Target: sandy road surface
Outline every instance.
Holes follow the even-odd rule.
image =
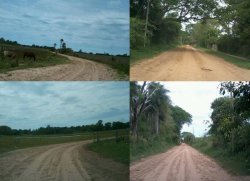
[[[90,180],[90,178],[86,171],[83,167],[78,158],[79,154],[78,150],[81,145],[88,142],[79,142],[75,143],[60,144],[51,146],[46,146],[29,149],[25,149],[8,153],[2,157],[0,157],[0,178],[4,180],[17,180],[24,181],[35,180],[75,180],[73,181],[82,180]]]
[[[87,167],[90,163],[85,160],[85,157],[89,157],[88,153],[85,149],[85,145],[92,141],[82,141],[80,142],[68,143],[45,146],[23,149],[6,153],[0,156],[0,180],[3,181],[52,181],[85,181],[92,180],[92,175],[93,171]],[[109,166],[113,171],[113,175],[109,176],[110,180],[114,180],[110,177],[116,174],[116,169],[120,166],[119,163],[113,162],[116,163],[114,169],[112,165],[114,163],[110,160],[111,164]],[[98,155],[96,155],[98,161],[94,162],[105,166],[105,160]],[[95,175],[93,176],[98,178],[103,176],[100,170],[95,169]]]
[[[180,47],[171,51],[167,51],[152,59],[146,60],[131,67],[130,76],[130,80],[136,80],[169,81],[179,80],[186,81],[184,80],[195,81],[209,81],[244,80],[250,80],[250,70],[240,68],[218,57],[205,53],[188,45],[186,46]]]
[[[130,169],[130,180],[133,181],[187,181],[244,181],[250,180],[250,177],[234,177],[229,174],[213,161],[188,145],[183,144],[175,147],[164,153],[149,157],[137,162],[131,164]]]
[[[4,74],[0,74],[0,80],[39,80],[44,81],[48,80],[48,81],[52,80],[57,81],[63,80],[61,81],[88,80],[117,80],[124,79],[124,78],[119,76],[117,72],[111,68],[103,64],[84,59],[71,56],[63,55],[61,55],[67,57],[71,62],[68,64],[59,65],[39,68],[34,68],[19,70],[11,71]]]

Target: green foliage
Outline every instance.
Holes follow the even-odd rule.
[[[131,82],[131,93],[130,95],[131,109],[131,158],[134,159],[140,158],[140,157],[162,151],[168,147],[170,147],[175,144],[179,143],[180,139],[180,130],[183,124],[192,122],[192,118],[191,115],[181,108],[177,106],[173,106],[170,99],[168,95],[168,90],[164,86],[159,83],[155,82],[144,83],[140,85],[136,82]],[[137,110],[141,110],[142,106],[143,108],[142,112],[135,121],[135,114]],[[138,134],[134,135],[135,130]]]
[[[191,124],[192,120],[192,115],[187,112],[178,106],[174,106],[170,109],[172,110],[172,115],[174,122],[175,120],[176,125],[176,129],[178,133],[180,133],[180,129],[181,131],[183,125],[186,124]]]
[[[229,149],[222,147],[214,147],[214,140],[218,139],[212,136],[208,137],[200,138],[196,138],[192,146],[193,147],[213,158],[224,168],[233,174],[238,175],[249,175],[250,173],[250,161],[249,157],[247,159],[247,155],[249,156],[250,154],[249,152],[244,152],[232,153]],[[236,140],[241,141],[241,138]]]
[[[114,160],[128,165],[129,163],[129,146],[128,142],[120,141],[121,142],[116,142],[115,139],[111,139],[113,140],[106,140],[89,144],[88,147],[91,150],[105,157],[110,158]]]
[[[12,129],[10,127],[6,126],[0,126],[0,133],[3,135],[11,135],[12,133]]]
[[[175,42],[178,40],[180,33],[181,26],[180,22],[176,21],[176,19],[167,17],[168,18],[164,18],[161,22],[157,27],[157,28],[154,33],[153,39],[152,41],[156,44],[170,44]]]
[[[142,20],[138,18],[130,18],[130,46],[131,48],[135,48],[142,47],[144,43],[144,38],[145,24],[145,20]],[[152,30],[153,28],[154,27],[150,24],[148,24],[148,27],[146,41],[147,46],[150,42],[151,38],[153,34]]]
[[[223,9],[223,12],[219,14],[221,14],[221,23],[226,31],[228,33],[227,34],[221,37],[219,41],[219,50],[229,53],[243,56],[248,57],[250,57],[250,51],[249,53],[250,45],[250,24],[249,20],[250,16],[250,2],[242,0],[238,1],[232,1],[230,0],[225,2],[229,3],[228,4],[227,8]]]
[[[195,43],[198,46],[202,47],[211,48],[213,44],[216,44],[218,39],[219,33],[219,25],[217,21],[215,20],[203,20],[205,21],[200,21],[193,25],[191,32],[191,36],[194,44]]]
[[[211,123],[209,132],[212,136],[211,142],[213,147],[233,156],[235,158],[239,156],[240,159],[246,161],[245,165],[250,169],[250,134],[250,124],[249,120],[250,116],[250,82],[222,82],[220,86],[220,93],[224,95],[224,94],[229,93],[231,97],[222,97],[218,98],[212,103],[211,107],[213,110],[211,117],[212,123]],[[229,155],[225,158],[228,159]]]
[[[195,137],[192,133],[188,132],[182,132],[181,136],[184,142],[191,145],[191,143],[192,145],[195,139]]]
[[[167,137],[162,136],[158,136],[150,138],[150,137],[146,139],[147,138],[140,138],[138,143],[136,143],[136,138],[132,136],[130,136],[130,160],[132,161],[137,160],[144,157],[155,154],[156,153],[164,152],[169,149],[176,145],[176,143],[171,142],[171,140]]]

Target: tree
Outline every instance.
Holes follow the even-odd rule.
[[[176,124],[176,130],[179,135],[181,130],[184,124],[188,124],[188,125],[192,123],[192,115],[187,112],[178,106],[175,106],[171,107],[172,112],[172,116]]]
[[[250,116],[250,82],[245,82],[242,81],[238,82],[222,82],[220,86],[220,92],[223,96],[224,95],[227,93],[229,93],[231,97],[235,98],[234,99],[234,108],[237,114],[245,121],[247,121]]]
[[[136,94],[132,94],[130,104],[131,102],[131,119],[130,117],[131,123],[131,128],[133,135],[136,135],[137,137],[137,142],[139,137],[138,132],[138,123],[143,112],[150,106],[149,102],[151,97],[157,89],[156,87],[153,91],[151,91],[149,92],[147,88],[147,84],[145,81],[142,86],[139,86],[137,83],[133,82],[135,83],[131,83],[132,91]]]
[[[112,126],[112,123],[108,122],[106,124],[105,122],[104,129],[107,130],[111,130]]]
[[[101,120],[99,120],[96,124],[96,131],[102,131],[104,127],[103,125],[103,121]]]
[[[60,49],[62,49],[63,42],[64,42],[63,38],[61,38],[60,41]]]
[[[62,44],[62,49],[66,49],[66,43],[64,41]]]
[[[6,126],[0,126],[0,135],[11,135],[12,133],[12,129],[10,127]]]
[[[181,136],[183,141],[188,144],[192,144],[194,142],[195,138],[195,137],[192,133],[188,132],[182,132]]]
[[[192,26],[191,35],[193,42],[197,45],[201,47],[209,48],[213,47],[211,46],[218,43],[217,42],[219,37],[220,30],[219,32],[219,25],[217,20],[208,20],[204,21],[200,21],[193,25]],[[188,28],[190,28],[189,26]]]
[[[155,134],[158,135],[159,133],[159,127],[160,121],[164,121],[166,117],[165,115],[167,110],[169,109],[168,106],[170,102],[170,100],[168,96],[167,95],[168,90],[165,89],[160,83],[152,82],[148,84],[148,90],[149,94],[153,94],[152,95],[149,100],[150,100],[150,102],[147,110],[146,111],[147,114],[153,117],[155,128]]]

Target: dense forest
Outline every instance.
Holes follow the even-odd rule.
[[[146,154],[151,154],[166,149],[166,147],[170,145],[174,145],[180,142],[181,138],[181,129],[184,124],[190,124],[192,121],[192,116],[187,112],[181,108],[172,104],[169,96],[168,95],[168,90],[164,86],[159,83],[153,82],[145,82],[141,84],[137,82],[131,82],[130,85],[131,92],[130,96],[130,100],[131,108],[130,114],[131,154],[131,158],[133,159],[137,158]]]
[[[101,121],[100,119],[96,124],[84,125],[80,126],[62,127],[53,127],[49,125],[46,127],[39,127],[41,128],[30,130],[32,129],[11,129],[10,127],[6,126],[0,126],[0,135],[25,135],[23,134],[30,135],[40,135],[65,134],[82,133],[86,132],[103,131],[111,130],[124,129],[128,129],[129,127],[129,122],[125,123],[117,121],[118,122],[109,122],[103,123],[102,119]]]
[[[196,46],[207,48],[210,48],[232,54],[250,57],[249,48],[250,50],[250,24],[249,20],[250,16],[250,1],[242,0],[171,0],[130,0],[131,32],[131,46],[132,50],[139,49],[143,49],[143,47],[153,47],[154,45],[189,44]]]

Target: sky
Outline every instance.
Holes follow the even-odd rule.
[[[117,82],[98,82],[91,81],[87,82],[0,82],[0,125],[6,125],[14,129],[35,129],[40,127],[44,127],[48,125],[53,126],[74,126],[90,124],[94,124],[99,120],[106,122],[118,121],[127,122],[129,121],[129,83],[121,81]]]
[[[193,121],[191,125],[184,125],[182,131],[183,132],[185,131],[193,133],[194,130],[194,136],[201,137],[209,130],[208,125],[204,124],[203,120],[207,120],[211,121],[210,117],[212,110],[210,107],[212,102],[217,98],[223,96],[219,94],[218,86],[221,82],[160,82],[165,85],[163,86],[170,91],[168,94],[173,104],[180,107],[191,114]]]
[[[76,51],[81,49],[85,52],[120,54],[129,54],[129,0],[46,0],[14,0],[8,1],[4,0],[0,0],[0,37],[2,37],[9,40],[16,41],[22,44],[30,45],[34,44],[39,45],[53,46],[55,42],[59,48],[61,38],[63,38],[66,43],[66,45]]]

